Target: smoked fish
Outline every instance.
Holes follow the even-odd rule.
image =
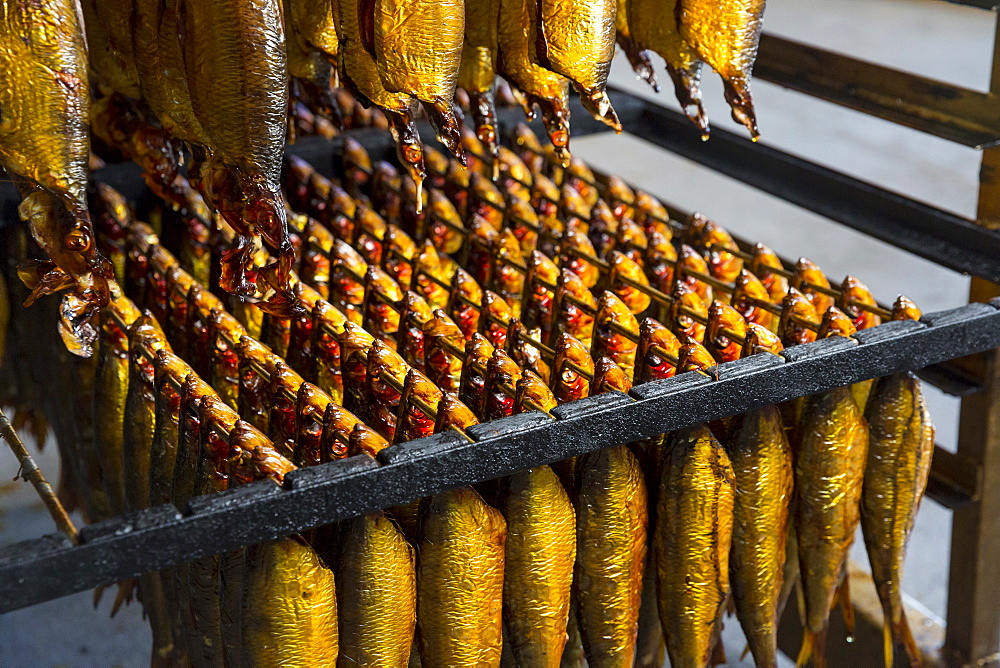
[[[557,0],[534,0],[537,4],[536,22],[535,57],[537,64],[569,79],[580,94],[583,105],[595,118],[620,133],[622,128],[605,89],[615,51],[616,24],[618,0],[579,0],[570,4]]]
[[[655,92],[659,92],[659,86],[653,66],[648,54],[635,40],[632,36],[628,21],[628,0],[618,0],[616,19],[616,42],[625,54],[634,72],[639,78],[644,80],[653,88]]]
[[[648,522],[647,489],[638,461],[626,445],[617,445],[582,455],[576,459],[577,558],[573,584],[578,624],[588,664],[592,666],[632,666],[636,649],[637,628],[646,552]]]
[[[751,71],[755,60],[760,36],[765,0],[733,0],[721,3],[713,0],[678,0],[676,15],[680,36],[700,60],[712,67],[723,79],[725,97],[731,108],[733,119],[746,127],[755,141],[759,136],[750,88]]]
[[[421,664],[427,666],[499,666],[502,643],[501,603],[503,596],[506,526],[502,514],[484,501],[473,488],[464,487],[439,494],[425,501],[421,513],[421,534],[417,575],[419,644]]]
[[[415,125],[416,101],[408,94],[388,91],[381,81],[372,46],[366,43],[362,30],[363,26],[369,29],[373,28],[375,5],[371,2],[363,3],[346,0],[333,0],[333,13],[339,44],[339,73],[344,85],[351,90],[364,102],[378,106],[386,114],[395,143],[399,159],[417,185],[418,193],[418,209],[423,199],[420,195],[426,172],[421,141]]]
[[[868,426],[848,387],[843,387],[806,398],[799,421],[795,468],[795,525],[802,582],[805,598],[806,615],[803,644],[797,661],[801,666],[814,654],[818,662],[823,662],[826,632],[830,611],[859,521],[859,506],[868,446]]]
[[[657,505],[657,523],[653,540],[657,577],[658,608],[671,666],[708,666],[725,602],[729,593],[729,555],[733,525],[734,475],[728,455],[706,426],[683,429],[674,434],[664,456]]]
[[[523,93],[525,100],[525,110],[530,119],[534,118],[533,108],[538,105],[556,157],[563,166],[568,166],[570,157],[569,151],[570,115],[568,101],[569,79],[535,63],[534,50],[537,27],[536,13],[538,9],[537,0],[500,0],[497,71],[504,78]]]
[[[288,281],[296,257],[289,235],[287,216],[280,189],[280,175],[284,149],[288,97],[287,82],[288,75],[280,0],[243,0],[225,3],[185,1],[182,8],[182,30],[186,72],[194,111],[210,142],[205,160],[196,160],[197,183],[208,201],[237,234],[234,247],[222,254],[221,286],[231,293],[251,296],[257,291],[246,275],[253,262],[254,239],[259,235],[278,252],[278,259],[261,271],[277,291],[262,308],[287,318],[298,309]]]
[[[87,48],[78,4],[72,0],[45,0],[27,3],[17,0],[4,0],[0,5],[0,71],[4,72],[5,83],[0,91],[0,163],[15,182],[23,198],[18,210],[22,220],[28,223],[31,234],[50,260],[22,263],[18,273],[32,291],[26,303],[72,286],[73,292],[63,296],[60,308],[59,333],[70,351],[85,358],[92,355],[98,327],[97,310],[107,304],[111,294],[112,267],[97,251],[95,236],[86,205],[87,168],[90,148],[88,129],[89,95]]]
[[[638,48],[655,52],[665,60],[667,71],[673,82],[676,97],[685,115],[701,130],[703,138],[708,138],[709,125],[702,102],[700,83],[702,62],[694,49],[682,38],[677,19],[680,0],[627,0],[628,23],[632,36]]]
[[[497,31],[500,4],[499,0],[465,0],[465,34],[457,85],[468,93],[470,100],[470,111],[477,138],[482,142],[495,163],[500,153],[494,94],[496,74],[497,47]]]
[[[902,645],[912,666],[922,666],[922,658],[908,625],[902,599],[903,566],[907,544],[927,482],[934,448],[934,431],[919,380],[911,373],[900,373],[880,379],[874,387],[866,413],[870,431],[867,461],[861,499],[861,524],[874,580],[885,618],[883,627],[885,666],[893,666],[894,642]]]
[[[778,605],[781,592],[792,494],[793,474],[792,452],[785,434],[780,412],[775,406],[768,406],[751,412],[740,418],[741,423],[735,437],[726,445],[735,478],[735,494],[733,510],[732,546],[729,557],[731,585],[737,614],[757,666],[777,666],[777,644]]]
[[[413,644],[416,621],[416,571],[414,551],[395,522],[381,510],[347,520],[341,524],[340,542],[341,550],[337,561],[338,599],[338,620],[340,631],[340,653],[337,666],[406,666]]]
[[[374,11],[372,47],[380,80],[388,92],[405,94],[421,102],[439,140],[464,165],[466,161],[459,125],[453,106],[465,33],[465,4],[463,0],[438,0],[431,2],[416,0],[368,0],[360,3],[362,30],[368,30],[366,12]],[[363,41],[369,37],[362,32]]]

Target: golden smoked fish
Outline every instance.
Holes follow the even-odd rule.
[[[388,91],[382,83],[373,53],[374,49],[367,46],[362,32],[362,26],[369,30],[373,21],[374,5],[369,1],[362,12],[362,3],[349,0],[332,0],[334,21],[339,41],[339,73],[344,85],[351,90],[364,102],[378,106],[386,115],[397,149],[397,155],[417,186],[418,195],[417,200],[419,213],[422,201],[421,193],[423,180],[426,176],[422,145],[414,120],[417,102],[408,94]]]
[[[911,665],[922,666],[922,657],[909,628],[902,599],[903,566],[907,544],[928,479],[934,445],[934,431],[919,380],[911,373],[902,373],[879,379],[872,393],[866,414],[870,430],[868,455],[861,500],[861,524],[874,580],[885,618],[883,627],[885,666],[893,666],[894,643],[902,644]]]
[[[211,143],[194,112],[184,64],[184,58],[179,34],[180,8],[183,0],[133,0],[133,45],[136,52],[143,54],[136,61],[142,97],[168,132],[188,143],[206,145]]]
[[[78,4],[74,0],[0,1],[0,70],[5,78],[0,93],[0,165],[8,172],[24,198],[18,209],[21,219],[29,223],[32,236],[50,260],[43,262],[26,261],[18,273],[32,291],[26,303],[71,286],[74,290],[61,299],[59,331],[69,351],[88,358],[92,354],[99,324],[95,320],[97,309],[108,304],[113,268],[98,252],[86,204],[87,167],[90,149],[88,129],[89,97],[87,50]]]
[[[334,101],[331,86],[332,67],[329,58],[319,49],[313,46],[300,30],[297,17],[301,16],[302,10],[296,11],[294,0],[282,0],[287,63],[289,78],[289,101],[305,100],[328,117],[339,117],[339,110]],[[289,136],[294,135],[294,128],[289,126]]]
[[[299,537],[290,537],[246,549],[242,622],[245,665],[264,668],[287,665],[304,666],[308,665],[331,666],[337,664],[338,640],[336,593],[333,573],[324,565],[315,551]]]
[[[494,94],[498,51],[497,33],[499,17],[500,0],[465,0],[465,35],[457,84],[468,93],[470,100],[470,110],[477,138],[484,144],[495,162],[499,157],[499,141]]]
[[[534,0],[537,4],[537,33],[535,55],[538,64],[568,78],[579,92],[584,106],[595,118],[620,133],[622,128],[605,90],[615,51],[617,0],[578,0],[568,3],[558,0]]]
[[[432,2],[417,0],[364,0],[359,2],[361,12],[374,11],[372,42],[379,77],[388,92],[405,94],[419,100],[436,132],[437,137],[463,165],[465,160],[459,124],[453,106],[465,32],[465,9],[463,0],[436,0]],[[362,15],[362,29],[368,18]]]
[[[418,641],[422,666],[499,666],[502,644],[501,600],[503,595],[505,524],[502,514],[487,504],[474,489],[467,487],[444,492],[424,502],[418,568]]]
[[[638,461],[626,445],[617,445],[580,456],[576,459],[577,557],[573,586],[579,628],[588,664],[592,666],[631,666],[634,660],[648,527],[647,488]]]
[[[848,386],[805,398],[799,423],[795,469],[795,521],[801,577],[805,600],[806,615],[803,644],[797,662],[803,666],[814,654],[818,663],[824,662],[825,639],[830,611],[859,521],[859,507],[868,446],[868,427]]]
[[[697,54],[682,37],[677,22],[675,8],[680,0],[627,0],[628,23],[633,39],[639,48],[655,52],[665,60],[667,70],[673,82],[676,96],[686,117],[698,126],[704,138],[708,136],[709,130],[708,120],[703,107],[700,88],[701,68],[702,64]]]
[[[657,574],[658,609],[665,636],[671,666],[708,666],[725,602],[729,593],[729,554],[733,524],[734,474],[726,452],[705,425],[679,431],[673,437],[664,458],[657,504],[657,524],[653,541]]]
[[[342,522],[340,530],[340,550],[337,567],[340,650],[337,666],[406,666],[413,644],[416,619],[416,576],[414,551],[394,521],[381,511],[377,511]]]
[[[530,120],[534,118],[534,105],[539,107],[557,159],[564,167],[569,165],[569,138],[570,134],[568,96],[569,79],[536,64],[534,58],[537,0],[500,0],[500,11],[499,15],[497,72],[525,95],[525,110]]]
[[[559,667],[567,636],[567,625],[576,548],[575,511],[568,495],[558,477],[548,465],[517,472],[509,478],[504,510],[507,526],[505,554],[503,608],[507,639],[518,665]]]
[[[289,235],[286,211],[280,190],[280,176],[286,133],[287,99],[287,67],[280,0],[239,0],[235,2],[184,1],[182,8],[183,50],[193,109],[210,142],[207,159],[197,161],[197,180],[203,193],[237,234],[234,247],[223,254],[221,284],[228,292],[252,296],[257,290],[245,273],[253,264],[254,239],[259,235],[278,252],[278,259],[261,271],[276,292],[263,307],[267,310],[289,318],[296,309],[289,281],[295,255]]]
[[[133,2],[103,2],[99,0],[81,0],[80,5],[83,13],[89,51],[90,66],[100,84],[132,99],[138,99],[141,95],[136,55],[131,38],[131,31],[133,8]]]
[[[731,585],[737,614],[757,666],[777,666],[777,614],[782,585],[793,477],[792,451],[786,438],[780,412],[775,406],[768,406],[746,414],[736,435],[727,445],[736,483],[733,513],[732,546],[729,557]]]
[[[723,79],[725,97],[731,108],[733,119],[747,128],[755,141],[759,136],[750,87],[750,78],[758,47],[765,0],[728,0],[722,3],[715,0],[678,0],[677,12],[680,35],[701,60],[714,69]]]
[[[638,77],[646,81],[656,92],[660,90],[652,63],[647,52],[633,39],[628,19],[628,0],[618,0],[616,19],[616,42],[625,54],[633,70]]]

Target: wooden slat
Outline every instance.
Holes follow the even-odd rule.
[[[1000,98],[993,94],[969,89],[849,57],[765,33],[761,39],[758,57],[754,70],[755,77],[902,125],[970,147],[981,149],[1000,144]]]

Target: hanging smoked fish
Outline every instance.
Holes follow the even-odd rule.
[[[617,0],[591,0],[566,4],[558,0],[534,0],[537,2],[535,51],[534,55],[539,65],[568,78],[579,92],[582,104],[595,118],[620,133],[622,128],[605,89],[615,51]]]
[[[374,3],[368,1],[362,9],[361,3],[348,0],[333,0],[333,17],[339,41],[339,72],[344,85],[353,91],[361,100],[378,106],[386,115],[401,164],[405,167],[418,188],[418,203],[423,202],[419,195],[426,172],[424,165],[423,150],[414,121],[416,110],[416,101],[407,94],[388,91],[381,81],[374,56],[373,36]]]
[[[499,141],[494,95],[497,54],[497,30],[500,4],[500,0],[465,0],[465,34],[457,85],[468,93],[470,100],[470,110],[477,138],[481,141],[495,162],[499,157]]]
[[[729,554],[733,523],[734,474],[727,454],[706,426],[684,429],[673,436],[664,457],[657,506],[657,524],[653,540],[657,573],[657,588],[660,616],[671,666],[708,666],[726,598],[729,593]]]
[[[537,26],[537,0],[500,0],[500,16],[498,34],[497,72],[525,95],[525,110],[530,120],[534,118],[534,105],[539,107],[557,159],[564,165],[568,165],[570,156],[568,148],[570,129],[569,124],[568,79],[536,64],[534,54]]]
[[[697,53],[682,37],[677,19],[680,0],[627,0],[628,22],[632,37],[639,48],[655,52],[665,59],[668,73],[673,81],[675,94],[684,114],[701,130],[703,139],[708,137],[709,125],[702,102],[700,83],[702,63]]]
[[[0,164],[7,170],[24,198],[18,209],[21,219],[29,223],[32,236],[48,257],[48,261],[26,261],[19,269],[19,275],[32,291],[25,305],[44,295],[70,288],[74,291],[63,296],[60,308],[59,332],[70,351],[85,358],[91,356],[99,325],[95,320],[98,309],[108,304],[114,268],[98,253],[85,199],[89,145],[88,129],[89,99],[87,48],[77,2],[70,0],[48,0],[26,3],[16,0],[5,0],[0,6],[0,68],[6,75],[0,102],[4,120],[0,127]]]
[[[186,2],[183,7],[183,43],[187,76],[194,112],[210,140],[207,158],[197,166],[197,179],[206,198],[237,233],[235,246],[222,256],[221,286],[233,294],[252,295],[257,291],[245,273],[252,267],[253,239],[260,234],[278,253],[278,259],[260,273],[277,291],[262,308],[287,317],[298,309],[288,281],[295,257],[288,230],[287,216],[280,191],[280,176],[285,137],[287,102],[287,68],[282,26],[282,12],[279,0],[244,0],[229,4]]]
[[[725,90],[725,97],[731,108],[733,120],[747,127],[754,142],[759,136],[750,88],[750,76],[757,53],[765,0],[739,0],[720,3],[713,0],[678,0],[676,13],[680,36],[700,60],[708,64],[722,77]]]
[[[367,12],[374,11],[372,35],[362,34],[363,41],[371,40],[370,51],[375,55],[378,74],[387,91],[405,94],[420,101],[436,132],[437,137],[464,166],[465,161],[458,121],[452,106],[456,88],[465,31],[465,9],[463,0],[438,0],[434,2],[421,2],[417,0],[369,0],[360,3],[361,25],[365,31],[369,30]]]

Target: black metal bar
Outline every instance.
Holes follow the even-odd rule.
[[[943,0],[953,4],[963,5],[996,12],[1000,7],[1000,3],[996,0]]]
[[[978,276],[995,282],[1000,281],[1000,233],[983,228],[971,221],[844,174],[717,128],[713,129],[711,139],[702,142],[699,131],[679,113],[647,101],[645,110],[638,121],[628,125],[629,132],[654,144],[800,206],[953,270]],[[613,88],[609,94],[616,107],[635,95]]]
[[[875,64],[765,33],[761,39],[758,57],[754,67],[754,77],[973,148],[981,149],[1000,144],[1000,104],[994,95]]]
[[[639,386],[628,395],[614,392],[559,406],[549,415],[533,412],[478,425],[468,430],[469,439],[452,432],[397,445],[380,453],[379,464],[362,456],[296,471],[288,476],[286,489],[264,482],[192,500],[183,514],[170,505],[121,516],[83,529],[80,546],[73,547],[60,535],[19,543],[0,551],[0,613],[160,569],[176,563],[280,537],[377,509],[404,503],[449,489],[511,474],[515,471],[564,459],[613,444],[633,441],[866,379],[926,366],[957,355],[968,355],[1000,345],[1000,299],[988,304],[976,303],[951,311],[926,315],[922,322],[892,322],[856,334],[852,339],[830,338],[788,349],[782,356],[762,354],[721,365],[710,375],[691,373]]]

